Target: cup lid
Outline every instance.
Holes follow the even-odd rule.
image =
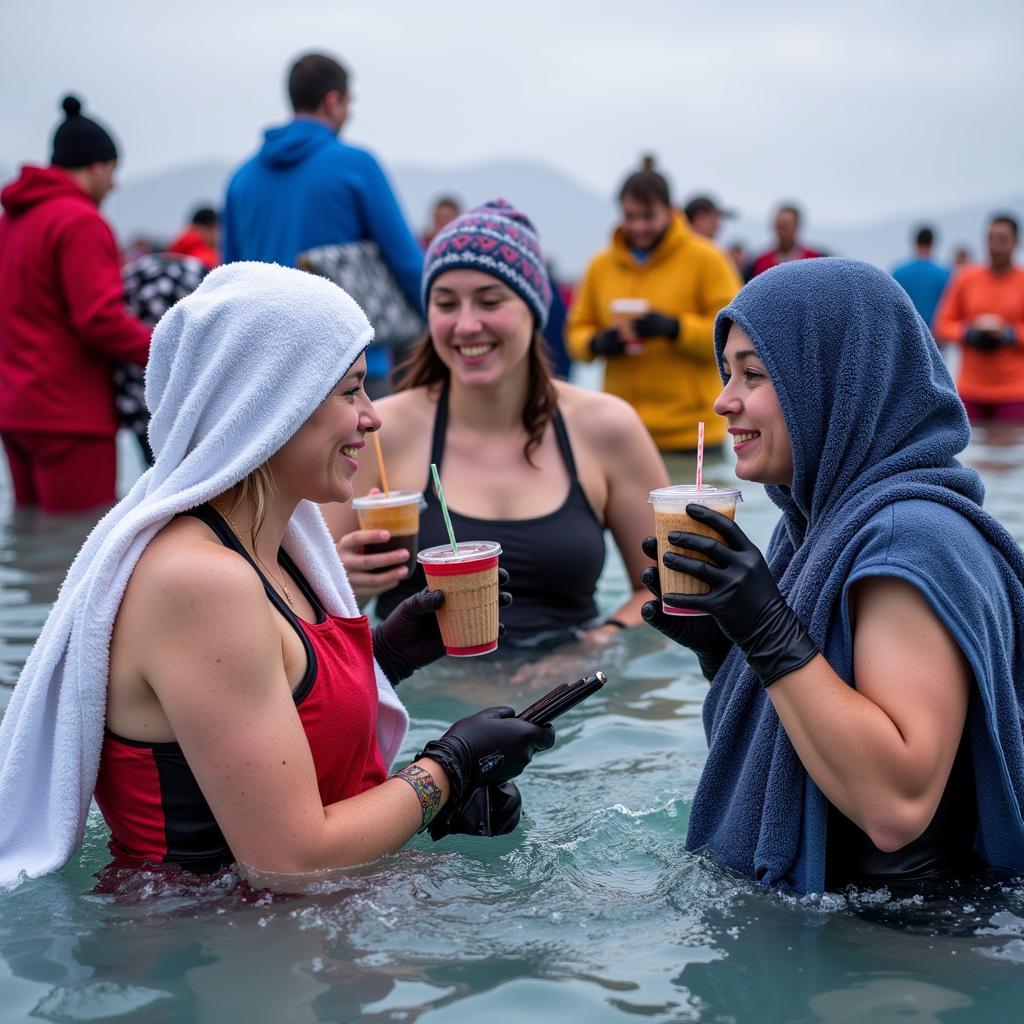
[[[649,309],[649,304],[648,300],[641,298],[621,298],[611,300],[610,305],[610,309],[614,312],[620,312],[624,313],[635,312],[644,312]]]
[[[453,552],[450,544],[441,545],[419,551],[417,555],[418,562],[437,565],[446,564],[457,564],[499,555],[502,550],[499,543],[491,541],[467,541],[457,543],[457,550]]]
[[[351,504],[354,509],[377,508],[398,506],[422,502],[422,494],[417,492],[392,491],[387,494],[366,495],[361,497],[353,498]]]
[[[682,484],[660,488],[650,492],[649,503],[656,505],[665,503],[680,504],[695,502],[699,503],[718,504],[736,503],[742,501],[741,491],[736,488],[722,488],[711,485],[704,485],[699,489],[694,484]]]

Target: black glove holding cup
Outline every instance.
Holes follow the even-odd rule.
[[[686,532],[673,532],[668,535],[669,544],[699,552],[709,558],[707,562],[670,551],[664,555],[663,563],[671,569],[689,574],[709,585],[710,592],[698,595],[662,595],[667,605],[703,611],[713,618],[724,636],[739,647],[764,686],[805,665],[820,653],[796,614],[786,603],[762,554],[733,520],[706,506],[689,504],[685,509],[691,518],[710,527],[724,539],[724,544],[713,538]]]
[[[625,354],[627,348],[616,327],[612,327],[601,331],[593,336],[590,340],[589,345],[590,350],[593,355],[606,358],[619,356]]]
[[[646,602],[641,609],[641,615],[645,621],[671,640],[690,649],[696,654],[705,678],[712,680],[733,646],[733,642],[725,635],[712,616],[672,616],[664,614],[661,604],[662,596],[658,571],[654,565],[641,570],[640,581],[652,594],[656,600]],[[648,535],[642,542],[642,550],[651,560],[657,561],[657,537]]]
[[[373,629],[373,654],[392,685],[396,685],[415,671],[437,660],[446,653],[435,613],[444,603],[444,592],[423,589],[400,603],[385,620]],[[499,589],[499,608],[508,607],[512,602],[512,595],[507,591]],[[509,577],[504,569],[498,568],[498,588],[507,586]],[[504,635],[504,627],[499,624],[499,636]]]
[[[668,315],[655,312],[649,312],[632,321],[632,330],[638,338],[666,338],[672,340],[677,340],[680,333],[680,319]]]

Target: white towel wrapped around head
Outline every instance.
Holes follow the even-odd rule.
[[[25,665],[0,726],[0,887],[54,870],[66,863],[80,842],[97,775],[103,734],[112,627],[129,578],[147,543],[176,515],[222,493],[263,463],[293,435],[342,378],[373,337],[373,330],[357,303],[333,283],[297,270],[261,263],[233,263],[211,272],[196,291],[169,309],[154,331],[146,380],[146,398],[153,415],[149,434],[157,461],[93,530],[67,573],[58,598]],[[303,500],[296,509],[284,537],[284,545],[330,614],[355,617],[359,609],[318,507]],[[378,740],[386,763],[395,759],[405,735],[408,717],[378,665]]]

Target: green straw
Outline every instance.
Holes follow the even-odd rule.
[[[431,471],[437,496],[439,500],[445,524],[448,532],[453,554],[457,554],[457,544],[443,492],[436,464],[431,463]]]

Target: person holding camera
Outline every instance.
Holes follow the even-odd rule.
[[[989,422],[1024,423],[1024,269],[1014,266],[1013,255],[1018,243],[1019,227],[1016,219],[1008,214],[998,214],[991,219],[987,238],[989,261],[987,266],[968,266],[957,273],[944,295],[935,316],[935,338],[939,340],[963,346],[963,356],[956,387],[972,423]]]

